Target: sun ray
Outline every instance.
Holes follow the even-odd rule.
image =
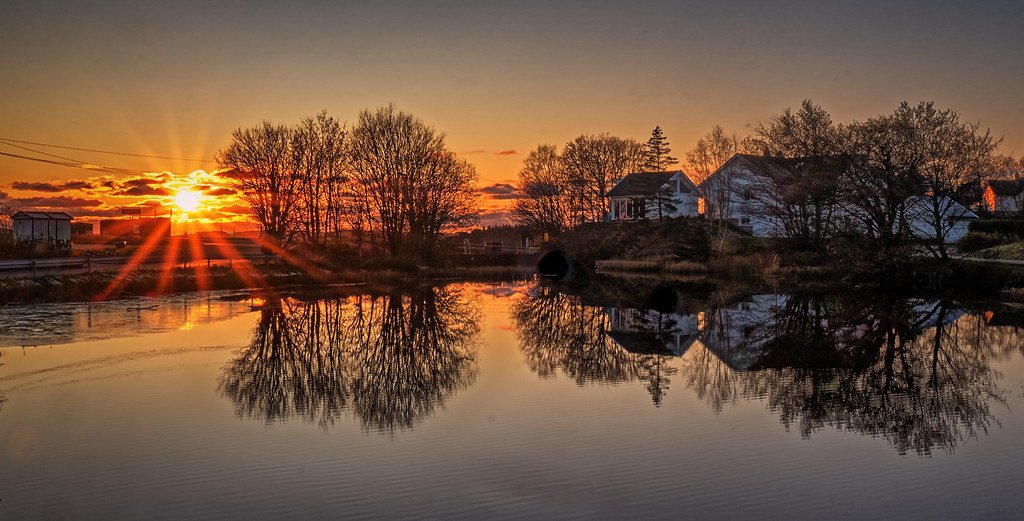
[[[158,244],[163,237],[166,230],[165,226],[161,226],[149,235],[130,258],[125,263],[119,272],[97,296],[94,300],[99,301],[105,300],[115,293],[123,288],[127,284],[127,280],[131,273],[140,269],[143,262],[155,249]]]

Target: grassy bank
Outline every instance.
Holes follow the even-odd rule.
[[[532,274],[532,269],[513,266],[426,267],[409,269],[352,269],[344,270],[302,269],[280,262],[260,265],[240,264],[230,267],[225,266],[177,268],[170,270],[143,269],[122,275],[112,272],[95,272],[88,274],[60,274],[31,278],[14,278],[0,279],[0,304],[39,302],[63,302],[161,295],[194,291],[237,289],[279,288],[298,286],[324,286],[332,284],[363,284],[381,291],[406,287],[410,284],[434,281],[487,281],[522,279]]]

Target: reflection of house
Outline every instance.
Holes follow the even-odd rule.
[[[58,245],[69,244],[71,237],[71,226],[72,216],[64,212],[53,212],[19,211],[11,216],[14,240],[21,242],[43,242]]]
[[[1021,209],[1021,198],[1024,191],[1024,180],[1020,179],[1013,179],[1011,180],[991,180],[985,183],[985,189],[982,197],[986,209],[991,212],[998,215],[1015,214],[1020,213]]]
[[[171,225],[170,218],[164,217],[153,217],[150,218],[114,219],[104,220],[100,222],[100,235],[122,238],[128,238],[137,237],[144,238],[156,235],[167,237],[171,236]]]
[[[631,173],[616,184],[607,194],[610,201],[609,219],[614,221],[658,218],[663,217],[697,216],[699,212],[699,190],[682,171]]]
[[[638,354],[659,354],[675,356],[681,356],[697,338],[699,334],[700,324],[697,316],[674,313],[662,313],[657,311],[610,307],[605,309],[610,321],[611,330],[609,336],[620,346],[627,351]]]
[[[737,371],[745,371],[755,364],[763,354],[763,346],[769,339],[765,332],[765,327],[773,323],[776,309],[785,305],[787,297],[783,295],[769,295],[763,294],[754,296],[747,300],[738,302],[709,311],[705,319],[705,325],[702,338],[703,344],[729,367]]]

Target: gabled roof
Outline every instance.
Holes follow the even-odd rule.
[[[681,188],[682,192],[689,193],[697,188],[681,170],[675,171],[649,172],[630,173],[609,190],[606,196],[613,197],[636,196],[648,196],[655,195],[658,190],[678,174],[684,182]]]
[[[73,220],[73,218],[70,214],[63,212],[52,212],[30,211],[18,211],[10,217],[13,219],[43,219],[66,220]]]
[[[993,193],[998,196],[1009,196],[1011,197],[1019,195],[1024,189],[1024,180],[1018,179],[1013,179],[1011,180],[992,180],[988,181],[988,187],[992,189]]]
[[[978,215],[954,200],[948,197],[943,196],[938,199],[939,215],[946,219],[961,220],[979,219]],[[932,199],[926,196],[912,196],[906,200],[906,213],[908,217],[912,218],[926,219],[930,218],[933,203]]]
[[[837,173],[846,169],[853,160],[850,156],[837,155],[833,156],[815,156],[794,158],[751,154],[736,154],[700,184],[705,185],[718,176],[724,169],[741,162],[752,174],[770,178],[775,181],[788,178],[794,175],[802,169],[812,168],[833,170]]]

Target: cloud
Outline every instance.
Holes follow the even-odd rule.
[[[250,215],[252,212],[250,207],[246,205],[237,204],[239,205],[230,205],[218,208],[217,210],[221,212],[226,214],[243,215]]]
[[[479,225],[484,226],[493,226],[509,224],[509,214],[505,211],[486,211],[480,213]]]
[[[206,195],[213,196],[222,196],[233,195],[237,193],[236,190],[229,188],[217,188],[206,192]]]
[[[513,149],[507,149],[505,150],[501,150],[494,153],[496,155],[506,156],[507,155],[516,155],[517,151]]]
[[[51,197],[35,197],[13,198],[8,200],[9,204],[27,209],[34,208],[56,208],[95,207],[102,204],[100,200],[63,196],[55,196]]]
[[[144,177],[142,178],[135,178],[127,180],[123,182],[123,186],[130,187],[150,186],[162,183],[162,180]]]
[[[167,195],[171,195],[171,191],[165,188],[149,185],[139,185],[115,192],[111,195],[126,196],[142,196],[159,195],[163,196]]]
[[[474,155],[485,154],[487,150],[480,149],[476,149],[468,151],[460,152],[459,151],[458,155],[466,156],[467,155]]]
[[[15,181],[10,186],[14,189],[24,191],[30,191],[54,193],[69,190],[93,189],[96,186],[92,183],[87,181],[75,180],[71,180],[62,183],[44,182],[29,182]]]
[[[5,200],[10,196],[5,192],[0,191],[0,200]]]
[[[489,198],[503,200],[510,199],[514,199],[518,197],[518,189],[513,185],[506,183],[496,183],[491,185],[485,186],[479,189],[480,192]]]

